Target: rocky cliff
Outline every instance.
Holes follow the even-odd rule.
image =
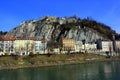
[[[0,31],[0,37],[1,37],[7,34],[7,32]]]
[[[81,41],[85,39],[87,43],[88,42],[94,42],[98,39],[111,39],[112,35],[112,34],[116,34],[116,32],[110,29],[111,28],[101,23],[99,23],[93,20],[87,19],[81,19],[75,16],[71,17],[65,17],[61,18],[53,16],[47,16],[49,17],[45,17],[39,18],[41,19],[36,21],[34,20],[26,21],[20,24],[21,25],[8,32],[5,36],[17,36],[15,37],[24,36],[34,36],[40,38],[42,38],[44,35],[47,40],[55,39],[53,40],[58,41],[59,41],[61,37],[62,36],[68,38],[73,38],[77,41]]]

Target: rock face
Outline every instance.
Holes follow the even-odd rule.
[[[40,38],[42,38],[44,35],[45,37],[48,41],[52,39],[56,40],[54,41],[59,41],[61,37],[72,38],[73,38],[77,41],[81,41],[85,39],[87,43],[91,42],[95,42],[98,39],[109,39],[107,35],[105,34],[103,34],[93,29],[88,26],[83,25],[82,20],[76,17],[72,17],[66,18],[67,17],[62,18],[58,18],[53,16],[48,16],[50,17],[44,17],[37,21],[34,20],[26,21],[22,23],[21,24],[21,25],[15,28],[6,34],[5,36],[17,36],[15,37],[24,36],[34,36]]]
[[[7,32],[0,31],[0,37],[1,37],[7,34]]]

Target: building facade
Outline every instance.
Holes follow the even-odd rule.
[[[83,50],[85,45],[85,49],[88,51],[92,50],[91,51],[98,49],[96,47],[96,44],[94,43],[90,44],[90,42],[88,45],[88,43],[84,45],[82,45],[82,48]]]
[[[81,52],[82,48],[82,42],[80,41],[76,41],[75,44],[75,52]]]
[[[104,52],[109,51],[113,51],[113,42],[111,41],[102,41],[102,51]]]
[[[3,44],[3,53],[8,55],[12,55],[10,54],[14,53],[14,42],[16,38],[14,37],[3,37],[3,42],[2,40]]]
[[[72,37],[71,39],[69,38],[62,38],[62,43],[63,47],[62,50],[65,51],[75,51],[75,41]]]
[[[2,40],[0,40],[0,52],[3,52],[3,49],[4,45],[3,47],[4,41]]]
[[[45,54],[46,52],[47,41],[42,39],[40,40],[35,40],[35,53],[38,54]]]
[[[14,46],[15,54],[18,55],[29,55],[30,53],[34,54],[34,48],[35,44],[34,40],[15,40],[14,42]]]
[[[120,41],[116,41],[116,47],[120,49]]]

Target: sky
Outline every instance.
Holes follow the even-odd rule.
[[[81,18],[84,18],[89,17],[97,21],[105,24],[109,26],[118,33],[120,33],[120,0],[1,0],[0,3],[0,31],[9,31],[18,26],[24,21],[29,20],[34,20],[32,19],[38,20],[41,18],[39,17],[50,16],[65,17],[65,16],[69,17],[75,15]]]

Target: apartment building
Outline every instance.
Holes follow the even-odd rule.
[[[35,52],[34,53],[35,49],[34,51],[35,41],[34,43],[35,38],[33,37],[19,37],[14,41],[14,45],[15,55],[29,55],[30,53],[34,54]]]
[[[75,40],[72,38],[62,38],[63,49],[61,50],[66,51],[75,51]]]
[[[46,49],[47,41],[44,39],[36,39],[35,42],[35,53],[38,54],[42,54],[46,53]]]
[[[3,49],[4,45],[3,47],[4,43],[3,39],[4,38],[0,37],[0,52],[3,52]]]
[[[113,51],[113,42],[111,41],[102,41],[102,51],[104,52],[109,51]]]
[[[75,52],[81,52],[82,48],[82,41],[76,41],[75,44]]]
[[[10,54],[14,53],[14,42],[16,38],[14,37],[3,37],[3,42],[2,40],[3,44],[3,52],[8,55],[12,55]]]
[[[120,49],[120,41],[116,41],[116,47]]]

